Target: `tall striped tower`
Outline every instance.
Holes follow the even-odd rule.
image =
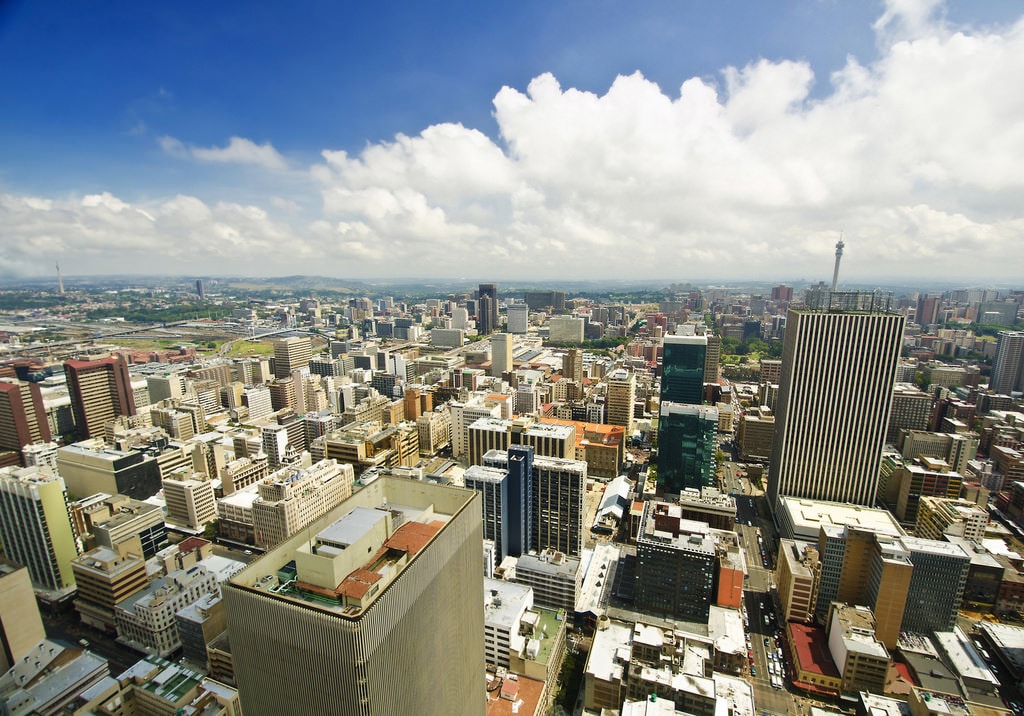
[[[890,413],[896,369],[902,338],[905,318],[900,314],[878,311],[792,309],[788,312],[767,495],[774,510],[779,495],[874,506],[877,489],[878,473]]]

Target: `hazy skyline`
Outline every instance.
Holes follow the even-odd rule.
[[[607,277],[684,281],[723,277],[772,280],[830,279],[834,243],[844,231],[843,279],[859,282],[927,279],[999,284],[1024,276],[1024,176],[1016,164],[1024,153],[1024,98],[1016,88],[1024,68],[1024,23],[1018,3],[891,0],[884,4],[797,0],[778,4],[725,3],[525,3],[486,9],[464,3],[409,5],[184,3],[143,9],[133,4],[13,3],[0,10],[0,94],[8,104],[0,117],[0,277],[49,275],[57,259],[66,274],[313,274],[365,278],[406,276],[580,279]]]

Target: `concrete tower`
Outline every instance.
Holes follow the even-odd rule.
[[[788,312],[767,495],[774,510],[779,495],[874,506],[880,462],[891,408],[896,367],[903,335],[904,319],[903,315],[878,311],[797,309]]]

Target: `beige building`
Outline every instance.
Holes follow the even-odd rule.
[[[312,355],[312,345],[309,337],[291,337],[274,341],[274,375],[279,378],[290,378],[293,371],[303,368],[308,368]]]
[[[485,711],[483,581],[481,574],[481,509],[477,492],[394,477],[380,477],[305,530],[282,543],[226,583],[223,588],[235,674],[247,716],[299,713],[395,714],[420,713],[483,715]]]
[[[307,468],[288,467],[277,471],[258,483],[258,497],[252,504],[252,515],[256,544],[262,547],[271,547],[290,537],[327,513],[349,497],[355,477],[353,467],[331,459],[321,461]]]
[[[216,501],[213,484],[206,474],[185,469],[168,478],[162,479],[168,522],[194,529],[200,529],[217,518]]]
[[[819,553],[815,546],[789,539],[780,539],[777,559],[776,580],[784,621],[810,622],[814,617],[820,568]]]
[[[6,672],[10,668],[42,640],[47,637],[38,608],[27,568],[0,557],[0,671]]]
[[[66,590],[74,585],[74,575],[70,565],[78,552],[68,512],[64,481],[48,466],[35,466],[30,468],[0,467],[0,536],[6,557],[26,566],[34,587],[55,592]]]
[[[72,564],[77,586],[77,597],[74,603],[83,623],[103,631],[114,633],[115,627],[114,607],[117,603],[146,588],[149,583],[145,562],[138,548],[134,554],[126,549],[119,552],[106,547],[98,547],[78,557]]]
[[[636,378],[633,373],[625,369],[618,369],[613,371],[606,376],[607,387],[606,402],[606,420],[608,424],[623,426],[627,435],[632,433],[633,425],[634,405],[636,401]]]
[[[925,496],[920,498],[914,536],[934,540],[944,540],[946,535],[962,537],[980,543],[984,537],[989,518],[988,512],[974,503],[964,500]]]
[[[875,624],[871,610],[865,607],[833,603],[830,613],[829,623],[826,627],[830,654],[841,675],[841,691],[849,695],[864,691],[880,694],[884,693],[886,678],[890,661],[888,652],[885,647],[875,636],[874,630]]]
[[[758,462],[766,462],[770,460],[775,420],[770,409],[765,406],[751,409],[744,413],[739,423],[738,439],[741,459],[745,461]]]
[[[138,650],[164,657],[179,649],[181,644],[175,620],[175,613],[205,595],[215,591],[218,587],[217,575],[198,564],[190,568],[174,571],[150,584],[147,588],[117,603],[114,612],[118,641]]]

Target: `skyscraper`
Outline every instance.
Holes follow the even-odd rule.
[[[0,379],[0,451],[9,450],[21,452],[24,446],[39,442],[50,442],[51,435],[40,390],[38,384],[9,379]]]
[[[46,590],[61,591],[75,584],[71,563],[78,553],[67,507],[64,481],[47,466],[36,466],[29,468],[0,468],[0,534],[6,555],[12,560],[27,566],[31,580],[35,586]]]
[[[789,310],[784,343],[780,389],[776,409],[776,422],[768,480],[768,497],[774,510],[780,495],[874,506],[880,463],[892,400],[896,365],[900,351],[905,318],[899,314],[869,310],[801,309]]]
[[[518,334],[527,334],[529,326],[529,307],[524,303],[516,303],[507,306],[507,329],[509,333]]]
[[[491,376],[500,378],[505,373],[513,370],[513,336],[508,333],[495,333],[491,339]]]
[[[0,669],[6,671],[46,637],[45,629],[42,621],[26,567],[0,558]]]
[[[477,327],[479,335],[488,335],[497,330],[498,324],[498,308],[499,304],[498,299],[497,289],[495,284],[479,284],[479,302]]]
[[[72,411],[79,439],[84,439],[103,434],[106,423],[118,416],[131,416],[135,414],[134,398],[126,361],[122,356],[110,356],[103,359],[91,361],[69,360],[63,364],[71,401]]]
[[[669,401],[682,404],[699,405],[703,402],[703,388],[708,340],[704,335],[669,335],[664,337],[660,399],[662,403]]]
[[[293,371],[308,367],[312,356],[312,347],[310,337],[293,336],[283,339],[274,341],[274,375],[279,378],[291,377]]]
[[[480,496],[475,491],[383,476],[362,489],[307,529],[285,541],[222,585],[236,679],[245,712],[250,716],[290,713],[400,714],[421,713],[482,715],[485,711],[483,586],[481,554],[482,538]]]
[[[1024,391],[1024,331],[999,332],[994,363],[988,387],[997,394],[1009,394],[1014,391]]]
[[[636,399],[636,383],[635,376],[632,372],[625,369],[616,369],[606,376],[607,388],[606,403],[608,424],[624,426],[627,437],[632,433],[634,404]]]
[[[717,408],[710,406],[686,405],[666,401],[660,407],[658,438],[657,475],[659,487],[667,494],[678,495],[686,488],[699,488],[712,485],[715,468],[715,454],[719,415]]]

